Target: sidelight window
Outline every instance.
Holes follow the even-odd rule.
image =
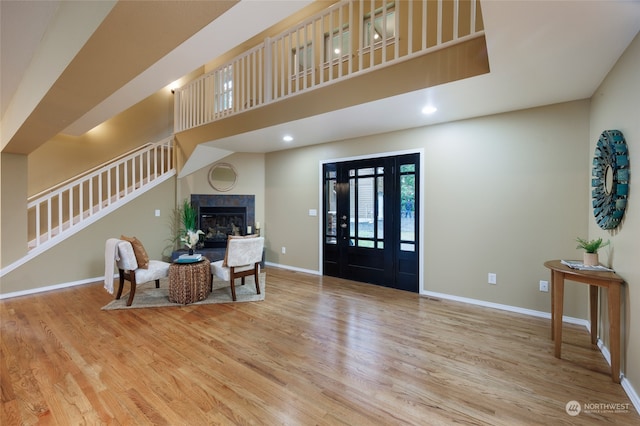
[[[415,251],[416,237],[416,219],[415,215],[416,201],[416,169],[415,164],[402,164],[400,168],[400,210],[399,214],[400,218],[400,249],[403,251]]]
[[[337,244],[337,183],[335,165],[329,165],[325,167],[324,199],[325,201],[325,240],[327,244]]]

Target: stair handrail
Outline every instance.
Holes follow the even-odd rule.
[[[151,146],[167,144],[174,136],[171,136],[157,142],[149,142],[134,148],[111,159],[106,162],[91,168],[41,191],[28,197],[27,200],[29,204],[36,199],[45,195],[56,191],[57,189],[91,174],[95,171],[99,170],[119,161],[119,160],[132,155],[139,151],[142,151]]]
[[[30,252],[35,249],[48,247],[64,239],[93,222],[103,213],[109,212],[120,206],[130,198],[144,192],[148,188],[155,186],[175,174],[175,160],[173,156],[173,135],[159,142],[148,143],[119,156],[101,165],[79,174],[73,179],[68,179],[28,199],[27,208],[30,238],[29,247]]]

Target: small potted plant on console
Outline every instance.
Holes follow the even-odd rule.
[[[581,238],[577,238],[578,246],[575,248],[582,249],[585,251],[583,255],[583,264],[586,266],[594,266],[599,264],[598,254],[598,250],[610,244],[610,241],[603,242],[602,238],[599,238],[591,240],[586,240]]]

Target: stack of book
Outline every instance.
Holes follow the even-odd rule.
[[[193,263],[201,261],[203,258],[202,254],[197,253],[192,255],[187,254],[183,254],[178,257],[175,261],[175,262],[180,263]]]

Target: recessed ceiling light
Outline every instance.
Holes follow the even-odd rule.
[[[293,137],[289,135],[287,135],[283,137],[283,141],[288,142],[289,142],[293,141]]]
[[[432,114],[436,112],[437,110],[437,108],[429,105],[430,106],[426,106],[422,109],[422,113],[425,114]]]

